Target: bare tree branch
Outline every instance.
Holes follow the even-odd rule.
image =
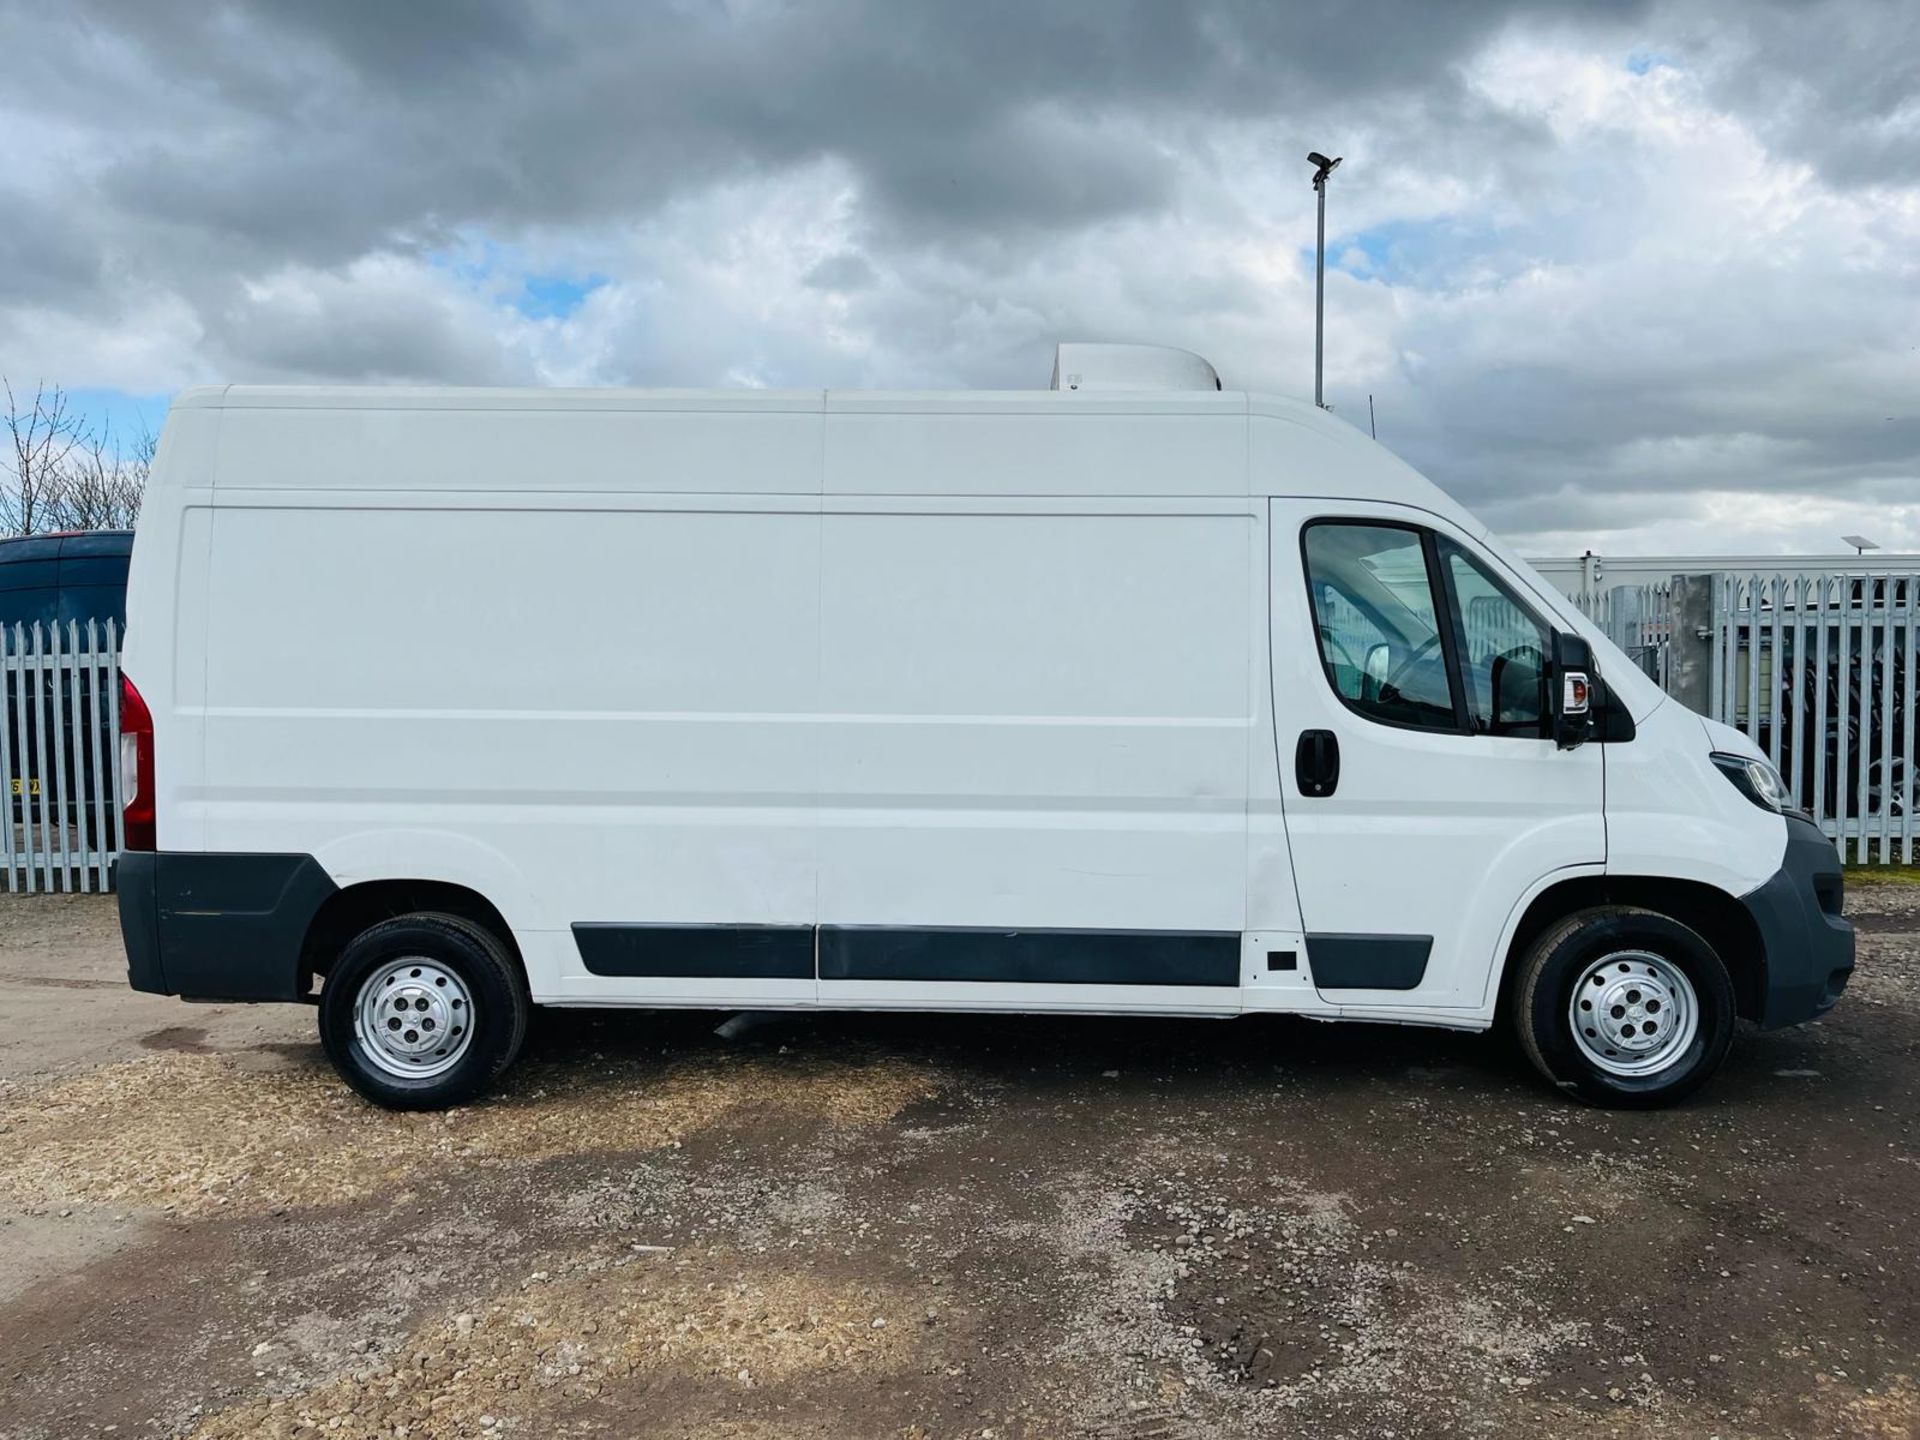
[[[11,385],[0,378],[7,399],[3,419],[8,452],[0,461],[7,478],[0,485],[0,531],[24,535],[52,529],[86,530],[131,527],[137,517],[157,443],[156,437],[144,428],[129,446],[116,445],[110,423],[91,430],[60,388],[40,384],[30,405],[17,399]]]
[[[82,437],[82,425],[61,388],[38,382],[31,405],[23,405],[7,379],[0,377],[7,401],[3,417],[9,453],[0,459],[11,479],[0,487],[0,527],[14,534],[28,535],[46,526],[46,512],[59,491],[63,467]]]

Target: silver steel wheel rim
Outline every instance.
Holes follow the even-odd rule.
[[[1684,972],[1666,958],[1646,951],[1628,950],[1610,953],[1588,965],[1575,985],[1568,1007],[1574,1041],[1585,1058],[1604,1072],[1621,1077],[1644,1077],[1665,1070],[1685,1055],[1698,1031],[1699,1006],[1695,990]]]
[[[362,984],[355,1005],[356,1036],[369,1060],[383,1072],[404,1079],[424,1079],[443,1074],[459,1062],[473,1038],[475,1015],[471,995],[461,978],[447,967],[419,956],[389,962],[372,972]]]

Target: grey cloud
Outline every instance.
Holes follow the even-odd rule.
[[[1754,0],[1747,5],[1698,9],[1675,52],[1703,67],[1718,98],[1754,120],[1773,147],[1814,163],[1827,181],[1855,187],[1920,180],[1920,7],[1907,0]]]
[[[530,382],[531,367],[501,346],[483,308],[427,286],[411,271],[397,270],[373,275],[336,276],[323,272],[285,272],[256,294],[229,292],[212,343],[226,372],[261,381],[318,381],[502,384]]]
[[[1064,226],[1165,206],[1173,163],[1142,140],[1144,127],[1283,112],[1402,91],[1456,90],[1449,67],[1522,9],[1513,2],[1434,6],[1354,5],[975,4],[903,7],[874,0],[752,8],[736,19],[719,7],[610,4],[539,8],[453,3],[216,5],[88,0],[68,12],[64,37],[76,65],[100,82],[124,75],[127,47],[151,67],[139,95],[156,122],[119,138],[107,192],[130,211],[172,221],[193,214],[209,231],[288,245],[317,259],[347,257],[436,220],[532,223],[632,216],[685,189],[833,155],[860,175],[874,214],[924,236],[1001,225]],[[89,85],[42,91],[40,103],[96,122]],[[168,111],[230,106],[226,125],[171,126]],[[27,15],[17,9],[9,26],[26,41]],[[33,43],[48,44],[43,16]]]
[[[40,303],[47,298],[89,293],[98,282],[104,258],[99,239],[65,207],[42,198],[0,190],[0,214],[6,218],[0,225],[0,305]]]
[[[842,252],[824,259],[807,271],[802,282],[810,287],[826,291],[849,292],[867,289],[874,284],[877,277],[871,264],[861,255],[851,252]]]

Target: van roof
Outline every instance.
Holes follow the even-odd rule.
[[[497,490],[508,471],[554,489],[606,488],[580,479],[591,467],[529,467],[512,459],[539,452],[546,435],[458,434],[446,424],[452,415],[720,416],[727,415],[892,417],[1168,418],[1174,428],[1128,426],[1127,433],[1029,432],[1017,425],[973,437],[945,431],[938,440],[889,426],[866,426],[842,443],[834,492],[877,494],[1135,495],[1266,493],[1396,501],[1443,514],[1483,536],[1484,528],[1425,477],[1349,423],[1306,401],[1249,391],[1082,389],[892,391],[233,385],[186,390],[173,402],[174,420],[214,410],[257,422],[220,431],[222,486],[239,483],[274,489],[339,489],[350,471],[356,487],[370,483],[353,457],[371,436],[352,417],[411,413],[439,419],[424,445],[434,464],[410,467],[404,488],[445,488],[486,476],[471,488]],[[681,424],[661,440],[666,461],[648,488],[725,488],[687,468],[704,446],[730,456],[730,467],[754,476],[756,491],[802,493],[809,489],[790,445],[764,426],[736,434]],[[597,426],[588,451],[601,458],[624,452],[632,441]],[[299,417],[296,436],[260,424],[270,411]],[[1253,433],[1231,426],[1235,419],[1279,422]],[[261,465],[262,447],[291,452]]]
[[[293,409],[551,411],[716,411],[795,413],[1028,412],[1038,410],[1072,413],[1259,413],[1340,430],[1351,429],[1308,402],[1255,392],[1199,390],[920,390],[770,389],[231,385],[191,387],[174,397],[172,409]]]

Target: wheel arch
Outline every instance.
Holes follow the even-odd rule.
[[[1632,905],[1665,915],[1698,933],[1719,954],[1732,980],[1738,1016],[1752,1020],[1760,1017],[1766,991],[1765,945],[1754,918],[1736,896],[1704,882],[1670,877],[1623,875],[1586,875],[1564,879],[1547,886],[1528,903],[1504,950],[1498,1008],[1503,1015],[1510,1008],[1514,983],[1529,946],[1552,925],[1577,911],[1603,905]]]
[[[310,921],[301,945],[297,978],[299,995],[310,999],[335,958],[352,938],[381,921],[416,912],[449,913],[483,928],[496,937],[525,977],[527,967],[512,929],[497,906],[485,896],[468,886],[445,881],[420,879],[381,879],[361,882],[338,889],[323,902]]]

